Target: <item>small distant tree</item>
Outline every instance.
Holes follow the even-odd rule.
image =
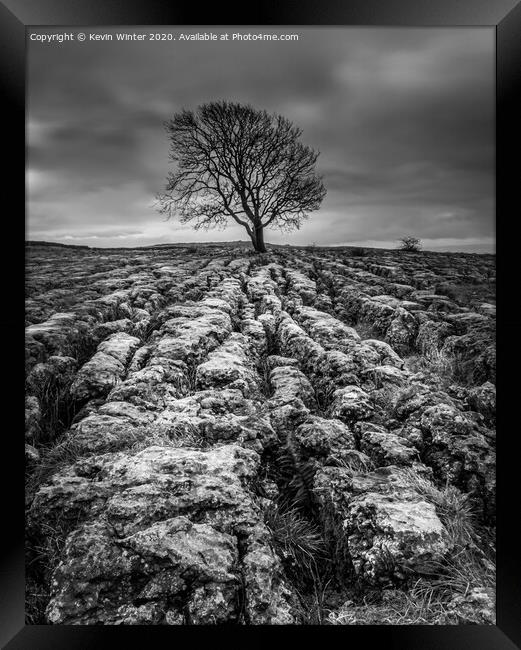
[[[400,250],[411,252],[420,252],[422,245],[421,240],[415,237],[409,236],[401,238],[399,246]]]
[[[167,177],[165,190],[157,196],[160,211],[169,217],[178,214],[182,223],[192,222],[195,229],[224,228],[231,219],[245,228],[256,251],[265,252],[264,229],[276,227],[286,231],[298,229],[308,213],[319,208],[326,193],[321,177],[314,170],[319,153],[299,141],[301,130],[284,117],[245,105],[223,101],[202,104],[195,111],[183,110],[175,115],[165,126],[170,140],[170,161],[177,166]]]

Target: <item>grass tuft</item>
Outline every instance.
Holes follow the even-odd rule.
[[[275,547],[282,559],[288,560],[296,567],[309,571],[316,558],[324,554],[325,545],[317,527],[307,519],[303,517],[299,510],[295,508],[285,510],[273,505],[265,511],[265,522],[270,530]]]

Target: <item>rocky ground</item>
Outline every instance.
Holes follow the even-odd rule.
[[[27,248],[26,351],[27,621],[33,624],[411,624],[494,623],[495,365],[495,256],[355,249],[277,248],[261,256],[230,246],[113,250],[33,246]]]

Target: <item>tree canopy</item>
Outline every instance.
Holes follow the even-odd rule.
[[[164,191],[158,195],[159,211],[170,216],[178,214],[182,223],[192,222],[195,229],[216,227],[225,228],[231,219],[245,228],[256,250],[265,252],[263,228],[275,227],[288,231],[298,228],[311,211],[318,209],[326,193],[321,177],[314,170],[319,153],[299,141],[302,131],[283,116],[256,109],[249,105],[220,101],[203,104],[194,111],[183,109],[165,124],[170,143],[169,160],[177,166],[168,174]]]

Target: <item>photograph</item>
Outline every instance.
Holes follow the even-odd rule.
[[[25,264],[25,381],[26,623],[30,625],[495,625],[496,348],[495,171],[495,30],[491,27],[241,27],[52,27],[27,28],[27,197]]]
[[[521,0],[332,0],[203,6],[150,0],[0,0],[0,81],[4,119],[3,337],[3,546],[0,556],[0,647],[9,650],[111,650],[121,647],[260,647],[304,645],[395,650],[521,650],[521,569],[516,515],[521,494],[517,453],[521,316],[517,313],[520,241],[516,231],[519,195],[521,29]]]

